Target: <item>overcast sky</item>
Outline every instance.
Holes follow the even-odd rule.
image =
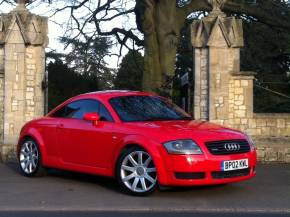
[[[52,16],[54,9],[63,7],[65,1],[61,0],[53,4],[54,5],[49,5],[45,3],[35,3],[29,6],[28,7],[31,12],[35,14],[49,17],[49,43],[47,51],[55,50],[58,52],[66,52],[70,49],[65,50],[64,45],[59,42],[58,38],[65,35],[68,31],[66,26],[70,16],[68,11],[59,13],[56,13],[56,15]],[[126,27],[131,26],[135,27],[135,17],[132,15],[128,17],[123,17],[106,24],[107,25],[102,27],[104,28],[102,29],[109,30],[114,27],[121,27],[119,26]],[[117,67],[118,59],[115,55],[106,58],[106,61],[110,67],[115,68]],[[14,6],[5,3],[0,6],[0,13],[7,13],[13,10]],[[131,8],[134,6],[134,1],[130,0],[125,0],[126,3],[126,7]],[[119,46],[113,46],[112,53],[119,53]],[[83,12],[81,11],[77,14],[81,17]],[[127,50],[125,48],[122,55],[126,54]]]

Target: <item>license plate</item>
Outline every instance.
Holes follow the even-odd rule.
[[[243,159],[239,160],[225,161],[223,161],[221,167],[222,165],[222,171],[230,171],[242,169],[245,169],[249,167],[248,164],[248,159]]]

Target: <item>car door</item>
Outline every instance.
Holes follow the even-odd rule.
[[[113,120],[111,117],[103,117],[99,112],[103,106],[100,102],[94,99],[86,99],[80,100],[71,103],[66,106],[66,116],[60,119],[57,134],[59,142],[59,145],[62,161],[68,164],[76,164],[80,165],[107,168],[109,164],[110,154],[108,151],[113,144],[112,132]],[[96,127],[89,121],[83,119],[84,114],[91,112],[95,112],[99,114],[102,119]]]

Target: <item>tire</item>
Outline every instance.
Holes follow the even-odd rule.
[[[21,143],[21,145],[19,155],[18,157],[19,161],[19,166],[22,174],[27,177],[36,177],[43,176],[46,172],[45,168],[42,167],[42,162],[41,153],[39,147],[39,146],[33,139],[29,138],[25,140]]]
[[[151,155],[143,149],[139,147],[133,147],[124,151],[121,155],[117,163],[116,176],[120,186],[122,190],[126,193],[137,196],[145,196],[150,194],[155,191],[158,184],[157,177],[157,172],[153,161]]]

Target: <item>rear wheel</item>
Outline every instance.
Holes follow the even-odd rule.
[[[20,169],[23,174],[24,175],[28,177],[40,176],[44,174],[46,170],[42,167],[41,162],[41,155],[40,150],[38,145],[34,140],[29,138],[23,141],[20,148],[19,159],[19,163]]]
[[[124,190],[128,193],[138,196],[143,196],[147,195],[151,193],[156,189],[157,183],[157,175],[155,166],[151,156],[145,150],[138,147],[134,147],[127,150],[123,153],[119,159],[117,167],[117,175],[118,181],[123,190]]]

